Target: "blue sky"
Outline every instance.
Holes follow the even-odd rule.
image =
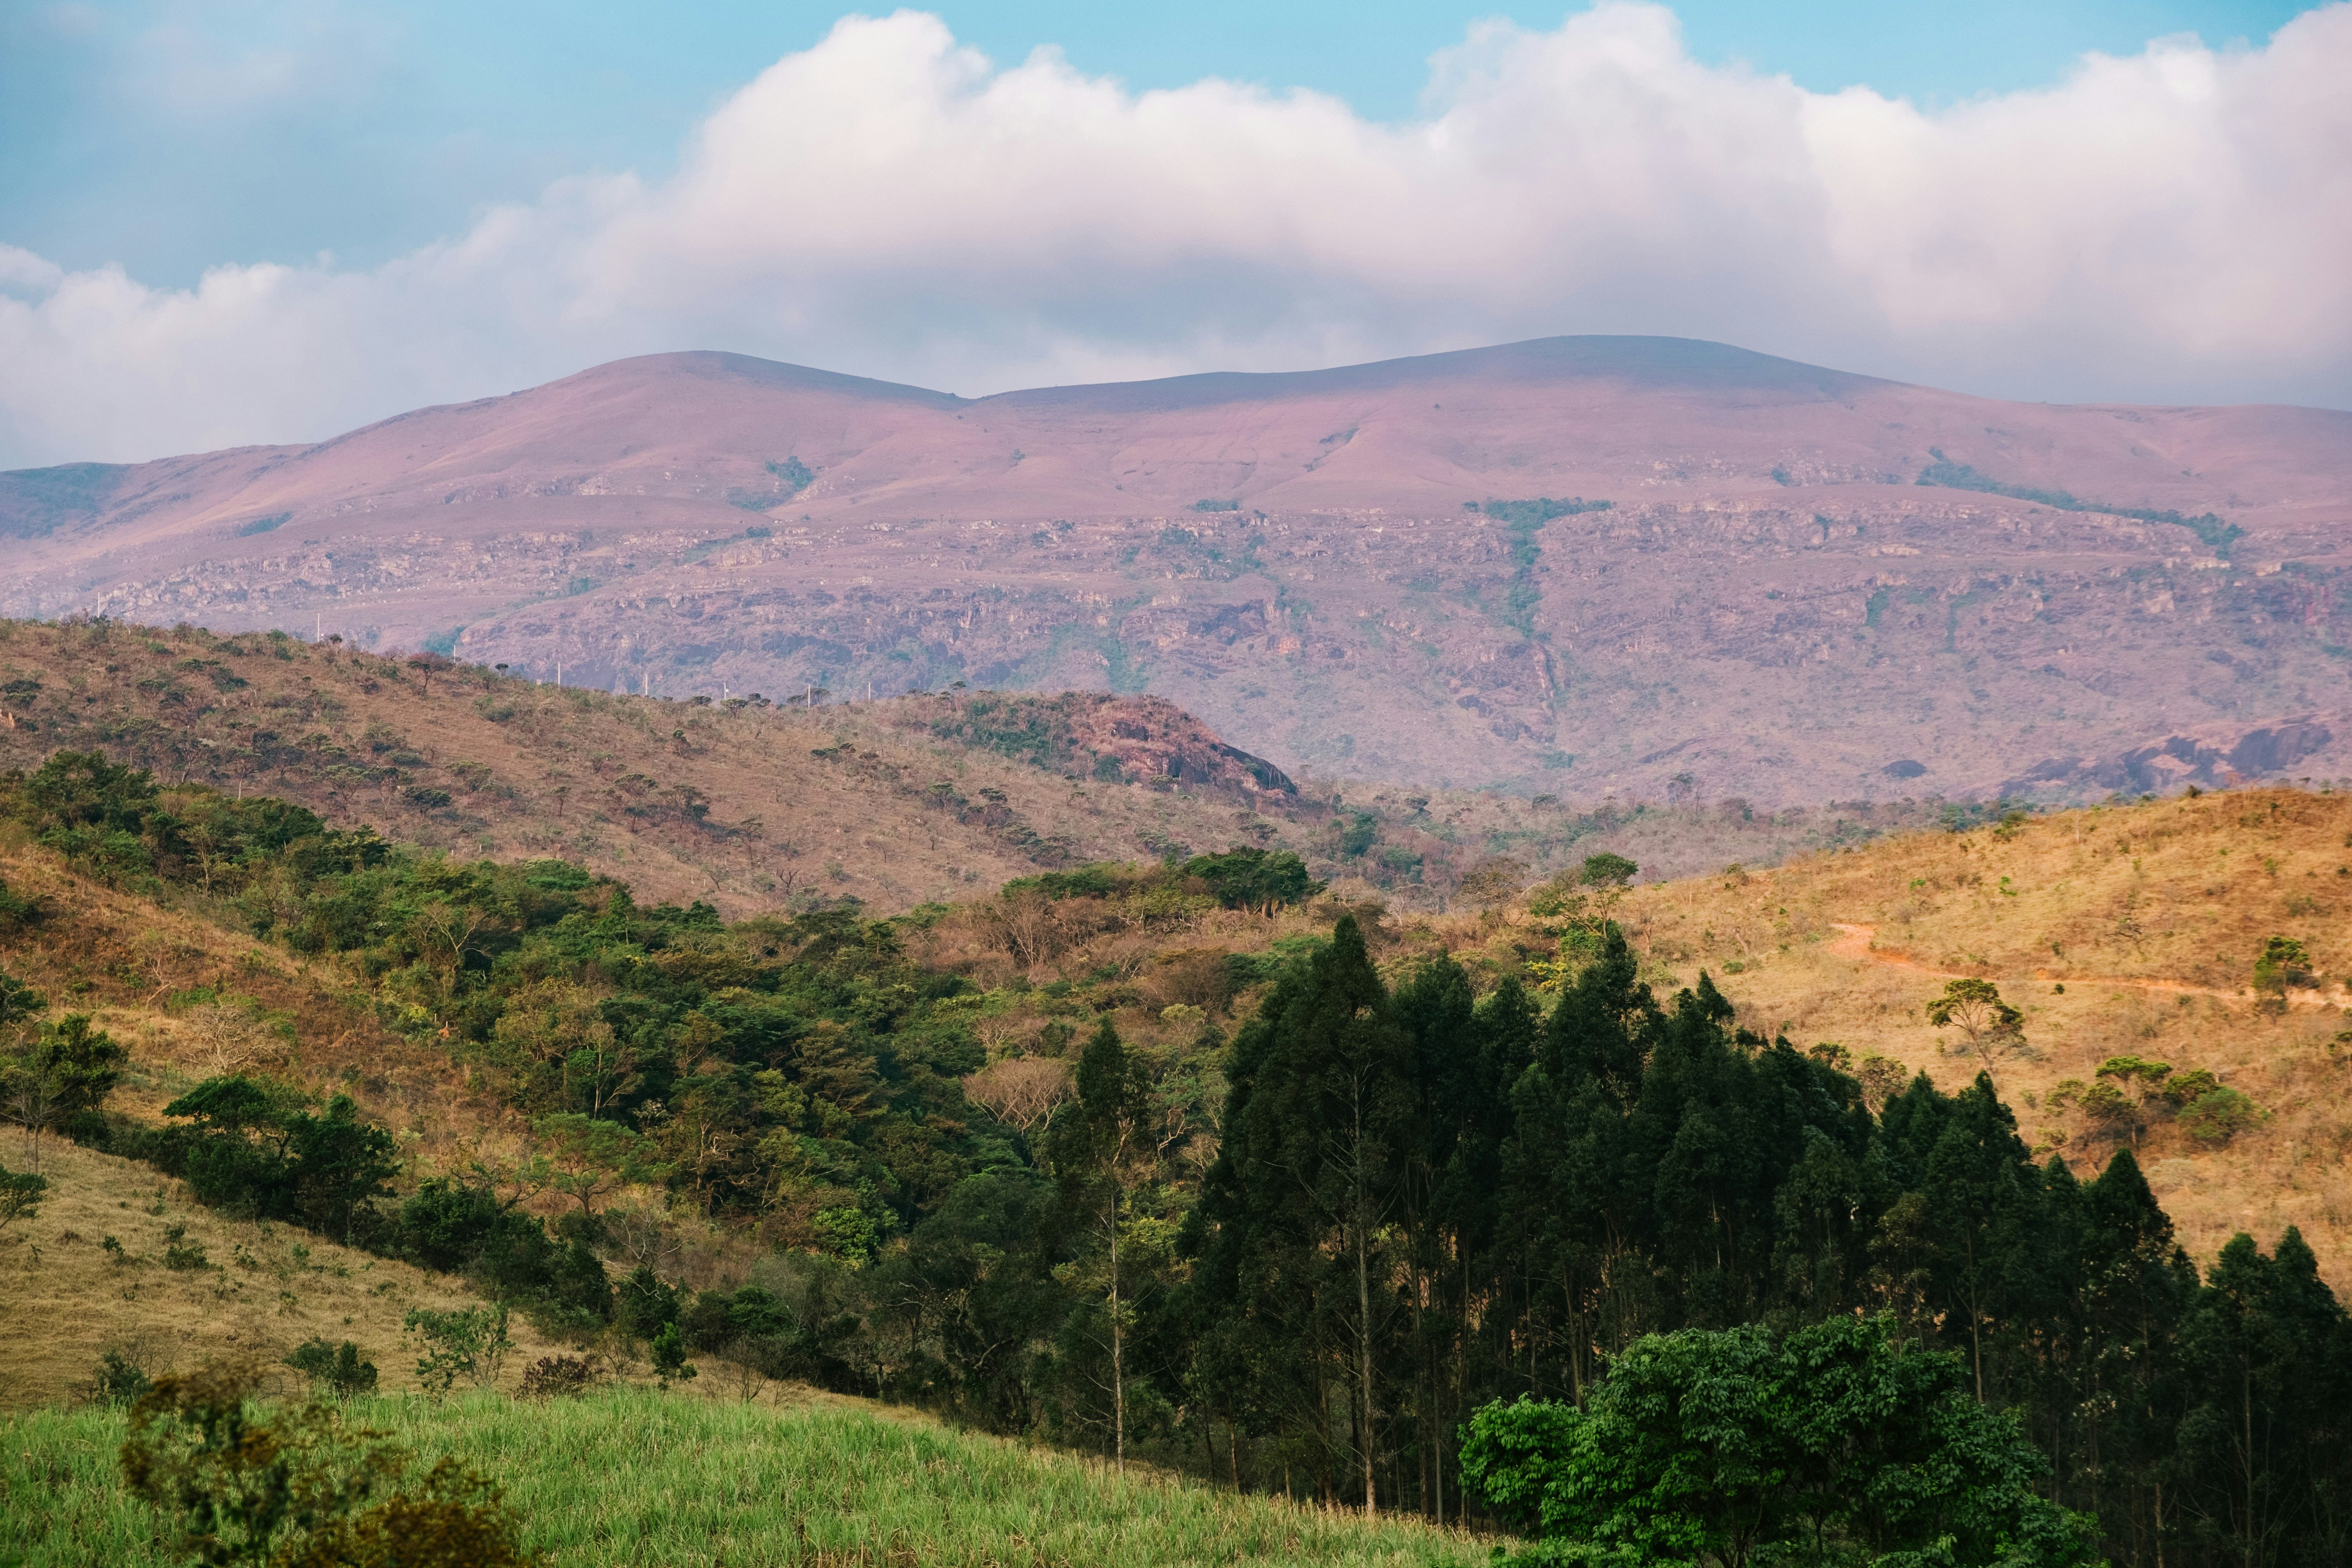
[[[0,0],[0,468],[322,437],[417,405],[510,391],[627,354],[713,347],[973,395],[1028,385],[1226,370],[1299,369],[1564,333],[1654,333],[1717,340],[1812,363],[2011,399],[2352,404],[2352,0],[2292,6],[2168,0],[1919,6],[1602,0],[1572,10],[1217,1],[1156,8],[948,0],[929,12],[847,14],[795,1],[626,7],[538,0]]]
[[[551,179],[591,170],[668,174],[682,141],[715,105],[780,56],[815,45],[845,8],[795,0],[654,5],[455,0],[379,5],[269,0],[0,0],[0,238],[74,268],[118,262],[150,285],[186,286],[215,263],[307,260],[326,250],[345,266],[369,266],[464,228],[486,204],[531,199]],[[1933,106],[2059,82],[2089,50],[2127,55],[2164,34],[2196,33],[2209,45],[2263,41],[2299,7],[2269,0],[2106,0],[2094,5],[1985,0],[1967,6],[1819,0],[1772,5],[1688,0],[1675,5],[1691,55],[1706,63],[1743,62],[1822,93],[1857,84]],[[1040,44],[1061,47],[1076,68],[1148,90],[1213,77],[1336,94],[1373,121],[1410,118],[1428,79],[1428,58],[1487,16],[1549,29],[1569,12],[1556,5],[1217,0],[1156,5],[976,0],[928,7],[1000,64],[1016,63]]]

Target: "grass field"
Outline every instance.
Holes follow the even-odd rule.
[[[1239,1497],[1131,1468],[1123,1479],[1100,1462],[954,1432],[928,1420],[814,1395],[745,1405],[620,1389],[540,1406],[485,1394],[436,1407],[415,1399],[358,1401],[350,1417],[383,1432],[426,1464],[446,1454],[499,1481],[526,1521],[525,1541],[552,1565],[984,1564],[1121,1568],[1174,1564],[1445,1564],[1486,1560],[1493,1542],[1402,1520],[1370,1521],[1263,1497]],[[115,1458],[125,1426],[120,1413],[85,1407],[0,1418],[0,1566],[27,1568],[160,1563],[156,1516],[122,1494]]]

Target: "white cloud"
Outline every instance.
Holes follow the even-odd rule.
[[[1076,72],[1053,50],[999,69],[923,14],[843,20],[819,46],[772,66],[708,118],[668,182],[582,177],[483,216],[467,234],[374,270],[224,266],[190,290],[152,290],[115,271],[70,272],[0,247],[0,459],[130,458],[231,443],[311,438],[420,403],[507,390],[622,353],[719,346],[963,391],[1218,367],[1285,368],[1574,331],[1710,336],[1822,363],[2020,396],[2352,401],[2352,3],[2305,14],[2262,49],[2225,52],[2168,38],[2129,58],[2088,58],[2064,85],[1927,112],[1861,89],[1819,96],[1780,79],[1690,60],[1667,10],[1611,3],[1542,34],[1486,23],[1437,58],[1420,119],[1385,126],[1315,93],[1276,95],[1216,80],[1141,95]]]

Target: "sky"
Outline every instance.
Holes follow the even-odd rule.
[[[136,458],[233,444],[318,438],[419,405],[510,390],[626,353],[719,347],[962,392],[1223,368],[1296,368],[1571,331],[1636,331],[1716,338],[1814,362],[2011,398],[2352,403],[2352,7],[2132,0],[2098,4],[1606,4],[1576,9],[1328,3],[1130,7],[1003,0],[866,16],[792,0],[668,6],[439,0],[0,0],[0,465]]]

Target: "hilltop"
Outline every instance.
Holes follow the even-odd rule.
[[[1043,389],[971,400],[718,353],[627,359],[509,396],[419,411],[322,443],[0,475],[1,610],[335,633],[378,652],[430,647],[576,684],[683,695],[808,689],[886,696],[950,685],[1160,695],[1286,773],[1534,794],[1738,796],[1769,805],[2030,793],[2062,800],[2172,784],[2352,774],[2344,681],[2352,415],[2300,408],[2054,407],[1973,398],[1679,339],[1562,338],[1327,371]]]

